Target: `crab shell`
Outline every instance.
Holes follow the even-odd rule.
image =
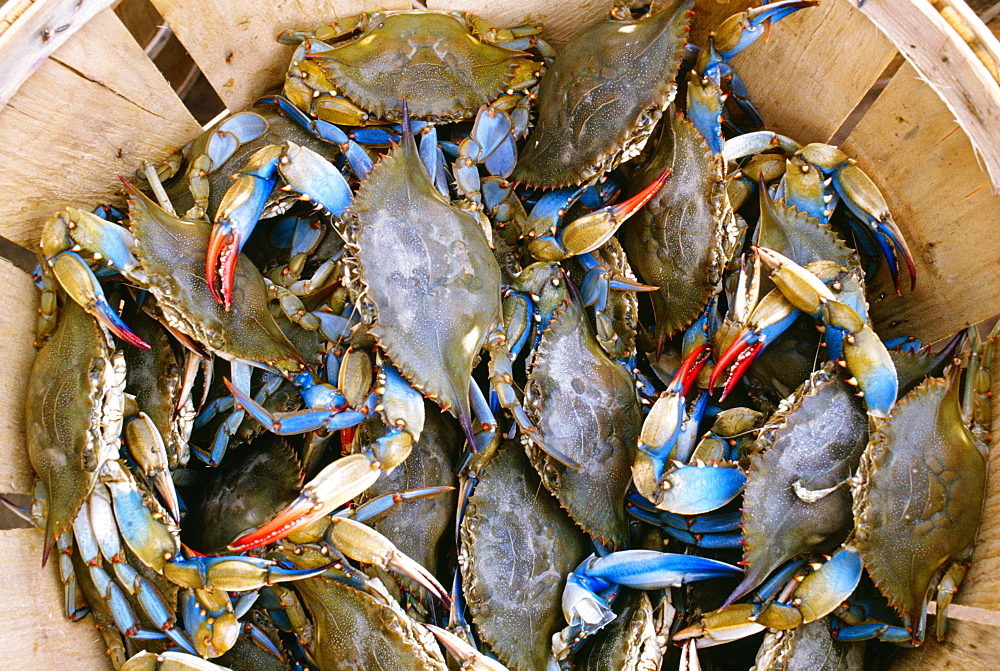
[[[453,206],[436,190],[419,157],[411,134],[371,170],[346,213],[348,247],[365,315],[374,318],[369,330],[383,351],[413,386],[457,417],[467,437],[472,438],[469,392],[472,368],[488,337],[501,319],[500,268],[475,217]]]
[[[667,338],[687,327],[704,309],[709,300],[720,291],[723,271],[739,235],[739,229],[726,192],[721,159],[712,155],[707,143],[690,121],[677,113],[665,122],[654,155],[632,180],[638,184],[670,168],[671,175],[659,192],[622,227],[621,242],[635,271],[645,283],[660,288],[651,294],[656,324],[657,349],[661,350]]]
[[[628,537],[628,520],[625,514],[625,498],[632,479],[631,467],[642,422],[642,412],[632,375],[623,365],[610,358],[599,345],[577,300],[570,300],[564,307],[556,311],[533,354],[525,392],[526,409],[544,444],[582,465],[578,470],[567,468],[528,442],[529,458],[542,477],[542,482],[583,530],[601,542],[620,548],[626,545]]]
[[[169,214],[138,191],[132,191],[129,200],[130,229],[136,240],[136,256],[140,261],[144,277],[139,278],[154,296],[159,310],[168,326],[189,336],[223,358],[243,360],[256,365],[267,365],[289,378],[303,369],[301,356],[279,328],[269,310],[269,300],[262,276],[253,264],[243,255],[238,258],[234,288],[233,309],[228,311],[212,297],[204,276],[204,261],[212,226],[204,222],[183,220]]]
[[[682,59],[693,4],[692,0],[677,0],[668,7],[652,12],[638,19],[616,19],[617,7],[611,16],[584,29],[568,42],[548,70],[539,87],[538,102],[539,117],[510,181],[534,187],[555,188],[584,183],[599,177],[640,152],[676,92],[676,74]]]
[[[468,503],[462,523],[459,556],[464,596],[480,638],[512,671],[544,669],[550,653],[552,635],[562,626],[561,600],[566,577],[589,553],[589,542],[559,507],[557,502],[541,488],[537,476],[519,446],[507,443],[488,465]]]
[[[365,580],[363,574],[344,580],[323,575],[299,581],[294,586],[311,618],[314,636],[306,645],[311,658],[322,669],[365,671],[377,668],[385,669],[446,671],[447,667],[434,637],[401,609],[378,580]],[[286,555],[286,559],[298,568],[310,568],[329,564],[330,558],[309,546],[298,546]]]
[[[110,337],[95,320],[74,301],[67,299],[56,331],[37,354],[32,367],[25,404],[25,422],[28,457],[37,476],[45,486],[47,498],[46,541],[46,557],[54,540],[68,530],[84,501],[96,484],[100,467],[105,460],[117,458],[124,408],[125,363],[121,353],[114,351]]]
[[[402,120],[402,100],[407,99],[411,118],[442,122],[472,119],[480,108],[517,88],[524,72],[535,73],[540,66],[526,52],[508,49],[486,41],[469,29],[458,14],[424,11],[383,12],[372,16],[372,26],[346,43],[329,46],[316,39],[311,44],[329,48],[307,54],[305,61],[317,64],[322,77],[302,61],[293,62],[286,76],[285,94],[299,107],[310,110],[317,93],[340,93],[378,121],[397,122]],[[325,36],[322,29],[317,32],[321,39]],[[362,15],[362,25],[368,17]]]
[[[757,655],[754,666],[750,671],[860,671],[864,668],[865,646],[864,642],[844,642],[834,639],[830,634],[830,626],[825,618],[788,630],[770,631],[766,634]]]
[[[853,539],[876,586],[901,615],[908,630],[918,639],[922,634],[930,588],[953,561],[963,556],[975,538],[985,496],[986,466],[983,451],[963,419],[958,401],[958,384],[932,377],[905,396],[884,420],[875,420],[870,442],[861,462],[854,491],[855,530]]]
[[[835,374],[833,364],[827,364],[781,404],[779,410],[762,429],[753,449],[744,496],[743,513],[745,579],[729,599],[739,598],[759,585],[779,566],[790,559],[824,544],[832,545],[843,539],[851,525],[851,499],[849,490],[843,486],[823,494],[827,490],[845,482],[854,472],[868,441],[868,422],[863,403],[846,383]],[[810,501],[810,493],[820,497]]]
[[[658,615],[667,605],[663,601],[655,612],[646,592],[625,588],[613,604],[617,617],[588,640],[573,657],[574,668],[584,671],[643,671],[647,669],[659,669],[665,653],[668,632],[663,625],[669,625],[671,621],[665,621]]]

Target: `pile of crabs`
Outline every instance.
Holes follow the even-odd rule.
[[[990,370],[995,339],[971,328],[934,353],[911,340],[883,343],[869,322],[864,283],[884,262],[901,294],[900,275],[916,282],[910,252],[875,184],[839,149],[766,132],[729,60],[781,18],[816,2],[782,0],[732,16],[699,48],[686,44],[692,1],[678,0],[635,9],[620,3],[555,53],[532,26],[501,30],[470,14],[424,11],[377,12],[278,38],[297,47],[282,91],[220,121],[167,161],[126,182],[128,209],[61,210],[46,224],[41,241],[41,321],[26,410],[28,450],[39,481],[30,516],[45,532],[45,555],[59,562],[70,618],[92,614],[117,669],[446,668],[449,654],[465,669],[699,669],[699,649],[756,635],[757,669],[863,668],[866,638],[915,647],[924,639],[928,601],[936,598],[940,638],[947,606],[968,566],[984,496]],[[724,651],[711,664],[746,669],[752,661]]]

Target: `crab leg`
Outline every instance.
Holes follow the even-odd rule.
[[[182,587],[201,589],[216,589],[238,592],[253,590],[278,583],[314,577],[326,571],[326,566],[310,569],[290,569],[270,560],[246,556],[232,556],[230,557],[199,557],[171,561],[164,566],[164,576],[174,583]]]
[[[320,519],[368,489],[380,476],[379,462],[371,456],[364,454],[353,454],[341,458],[326,467],[312,480],[304,486],[298,498],[263,526],[230,543],[228,550],[236,552],[251,549],[276,541]]]
[[[784,0],[749,9],[744,12],[735,14],[724,21],[715,32],[715,47],[722,58],[728,61],[769,31],[771,24],[780,20],[800,9],[818,5],[815,0]]]

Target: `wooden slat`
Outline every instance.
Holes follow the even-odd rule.
[[[1000,653],[1000,643],[994,627],[970,622],[950,620],[947,638],[944,643],[939,643],[935,640],[933,631],[934,619],[928,617],[928,634],[923,645],[916,649],[900,649],[891,667],[892,671],[969,671],[993,668],[993,662]]]
[[[871,176],[881,190],[914,255],[917,271],[917,290],[897,298],[884,283],[874,285],[869,293],[877,329],[882,336],[916,335],[926,342],[938,341],[971,323],[976,323],[1000,313],[1000,246],[993,244],[996,212],[1000,211],[1000,198],[990,192],[988,175],[978,166],[970,144],[949,110],[909,64],[905,63],[842,147]]]
[[[563,3],[548,3],[527,0],[430,0],[426,3],[429,9],[446,9],[472,12],[487,19],[498,26],[507,27],[539,23],[544,27],[542,35],[545,40],[558,49],[572,36],[588,25],[604,18],[612,7],[612,2],[595,2]]]
[[[876,24],[939,95],[970,139],[991,178],[994,189],[1000,190],[1000,117],[1000,87],[967,44],[927,0],[869,0],[860,10]]]
[[[725,19],[738,12],[744,11],[748,8],[757,6],[761,4],[756,0],[695,0],[695,13],[689,38],[690,42],[697,45],[706,45],[709,31],[715,31]]]
[[[29,275],[0,259],[0,285],[5,289],[0,295],[0,331],[4,339],[3,359],[6,372],[0,378],[0,494],[13,493],[28,493],[32,492],[33,476],[25,449],[24,428],[24,401],[30,368],[34,358],[33,343],[37,319],[38,293]]]
[[[733,68],[745,81],[751,100],[760,112],[768,129],[787,135],[802,143],[828,141],[876,81],[896,54],[896,48],[879,33],[859,11],[852,0],[826,0],[819,6],[801,10],[774,25],[769,40],[760,39],[732,60]]]
[[[112,4],[112,0],[10,0],[0,8],[0,61],[3,65],[3,75],[0,79],[0,109],[44,60],[65,42],[94,15]]]
[[[200,127],[113,12],[109,8],[95,17],[54,54],[23,86],[0,113],[0,166],[0,234],[27,246],[36,242],[43,222],[57,209],[68,205],[91,207],[99,203],[121,200],[115,196],[120,187],[116,174],[131,177],[143,159],[161,160],[199,133]]]
[[[62,586],[57,571],[57,562],[52,560],[43,570],[39,569],[44,534],[35,529],[0,530],[0,594],[5,595],[0,604],[0,638],[4,647],[0,667],[7,669],[83,669],[95,671],[111,668],[102,639],[89,616],[80,622],[71,622],[63,616]]]
[[[236,111],[248,107],[253,101],[281,83],[294,48],[276,43],[276,38],[282,31],[290,29],[308,29],[362,12],[380,9],[406,9],[410,7],[408,0],[345,0],[327,4],[304,2],[258,3],[227,0],[200,0],[196,5],[187,0],[154,0],[154,4],[186,48],[228,108]]]

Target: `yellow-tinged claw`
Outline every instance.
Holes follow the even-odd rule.
[[[677,632],[673,638],[676,642],[695,638],[698,647],[708,647],[744,638],[764,630],[764,626],[755,621],[755,613],[756,607],[752,604],[734,604],[703,615],[700,623],[688,627]]]
[[[387,570],[392,570],[403,574],[419,583],[445,604],[450,602],[447,591],[426,568],[400,551],[395,545],[384,536],[372,528],[349,518],[336,517],[332,519],[327,536],[328,541],[349,558],[364,563],[372,564]]]
[[[125,426],[126,443],[131,453],[145,474],[153,483],[163,497],[167,507],[176,523],[180,522],[180,509],[179,502],[171,474],[168,468],[168,457],[163,439],[152,420],[143,412],[139,412],[137,417],[129,421]]]
[[[227,547],[231,551],[240,551],[257,547],[276,541],[321,518],[351,500],[370,487],[381,474],[380,465],[363,454],[353,454],[339,459],[326,467],[311,481],[305,485],[299,497],[269,522],[258,529],[234,541]]]
[[[769,277],[785,296],[795,307],[809,315],[817,315],[825,302],[837,300],[835,295],[818,277],[782,254],[766,248],[754,247],[754,252],[765,268],[769,270]]]

